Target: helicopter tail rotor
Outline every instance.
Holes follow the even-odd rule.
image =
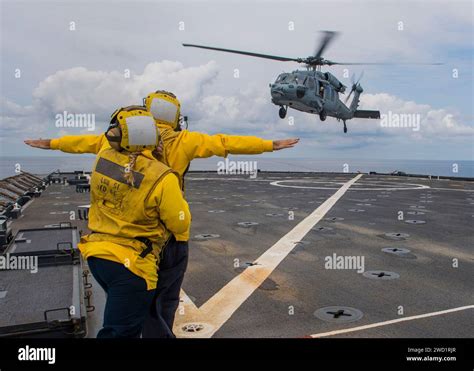
[[[360,87],[359,81],[360,82],[364,74],[364,72],[363,70],[356,81],[354,77],[355,76],[353,73],[351,80],[352,82],[352,86],[350,91],[348,95],[345,100],[345,102],[346,104],[349,100],[353,92]]]

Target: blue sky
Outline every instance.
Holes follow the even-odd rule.
[[[191,130],[256,135],[271,139],[298,136],[302,144],[281,156],[327,158],[340,157],[365,158],[444,159],[473,159],[474,134],[472,101],[473,95],[473,25],[471,1],[410,2],[318,1],[269,3],[252,1],[238,2],[103,2],[71,1],[67,3],[32,1],[17,2],[2,1],[1,127],[0,145],[4,154],[23,156],[38,154],[21,143],[24,138],[90,133],[81,128],[56,128],[54,116],[61,112],[95,114],[98,134],[105,129],[108,116],[118,106],[136,103],[150,91],[162,88],[174,91],[182,101],[183,112],[190,117]],[[361,108],[378,109],[383,113],[421,115],[421,129],[415,132],[410,128],[382,128],[377,121],[360,120],[348,122],[349,134],[343,135],[341,124],[329,119],[323,123],[315,116],[292,111],[295,126],[278,118],[278,108],[271,103],[268,85],[279,73],[296,69],[299,65],[181,47],[181,42],[198,43],[293,57],[302,57],[311,55],[320,36],[317,31],[327,29],[342,32],[325,53],[326,58],[338,61],[360,61],[445,62],[443,66],[409,66],[359,67],[349,70],[350,74],[364,72]],[[342,78],[342,66],[329,70],[348,85],[350,80]],[[123,78],[125,68],[131,71],[130,79]],[[15,71],[19,67],[22,78],[15,78]],[[458,69],[459,77],[453,79],[452,70]],[[70,22],[75,22],[76,30],[69,30]],[[294,22],[294,30],[288,30],[288,22]],[[239,70],[240,78],[232,76],[235,69]],[[179,30],[180,22],[184,22],[185,30]],[[403,30],[398,29],[399,22],[403,22]]]

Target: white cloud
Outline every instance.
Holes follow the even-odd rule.
[[[211,11],[198,2],[147,3],[139,17],[129,17],[138,10],[136,4],[128,2],[114,5],[100,2],[94,5],[94,16],[79,1],[63,4],[36,2],[5,2],[3,22],[2,73],[3,89],[9,100],[2,99],[2,137],[12,138],[9,145],[12,152],[22,153],[25,149],[16,143],[27,135],[59,135],[54,123],[54,114],[62,110],[95,113],[99,132],[104,128],[111,112],[118,106],[141,102],[143,95],[158,88],[173,90],[183,102],[183,114],[189,115],[191,129],[212,132],[228,132],[275,137],[299,135],[303,140],[296,152],[303,148],[313,156],[326,155],[326,149],[355,148],[353,154],[358,155],[363,147],[382,152],[388,144],[398,145],[414,143],[431,154],[450,156],[455,150],[465,158],[473,146],[465,144],[472,136],[470,100],[465,97],[472,97],[472,52],[472,1],[419,3],[385,1],[374,3],[363,0],[348,2],[302,2],[297,6],[289,1],[268,4],[264,2],[244,1],[237,7],[224,3],[214,3]],[[299,68],[295,63],[285,63],[181,47],[182,42],[199,43],[271,54],[302,57],[311,54],[320,36],[317,31],[323,29],[338,30],[342,32],[323,56],[336,61],[399,62],[445,61],[445,66],[427,67],[368,67],[363,85],[371,92],[388,92],[363,95],[361,109],[379,109],[383,112],[420,113],[422,120],[421,130],[381,128],[375,120],[348,121],[349,135],[342,134],[342,124],[330,119],[321,123],[317,116],[290,111],[295,120],[294,127],[278,117],[278,107],[271,104],[267,84],[281,72]],[[359,67],[334,66],[330,71],[340,78],[345,67],[351,74],[360,72]],[[305,14],[338,14],[334,17],[305,18]],[[460,79],[451,79],[451,71],[455,66],[460,72]],[[75,32],[68,31],[68,23],[72,19],[78,24]],[[21,67],[22,79],[13,78],[11,72]],[[125,67],[132,71],[132,77],[126,81],[123,77]],[[288,31],[288,20],[295,21],[295,31]],[[240,69],[240,79],[233,79],[234,68]],[[179,30],[178,23],[185,22],[185,31]],[[81,129],[67,130],[70,134],[80,133]],[[212,58],[219,62],[219,72],[215,62],[207,63]],[[301,5],[306,12],[294,12]],[[54,48],[44,48],[54,40]],[[404,31],[397,30],[400,20]],[[54,21],[44,23],[46,18]]]
[[[360,108],[379,109],[382,115],[394,114],[401,115],[411,115],[420,117],[420,129],[415,131],[413,127],[392,127],[385,128],[378,125],[378,130],[385,135],[409,137],[413,139],[427,138],[448,139],[460,136],[470,135],[474,136],[474,127],[465,123],[460,119],[460,115],[445,108],[435,108],[425,104],[421,104],[411,101],[407,101],[389,94],[383,93],[377,94],[362,94]],[[368,123],[365,119],[361,128],[366,133]]]
[[[45,78],[33,91],[32,103],[26,106],[22,106],[3,97],[1,102],[2,114],[2,122],[3,136],[15,136],[19,133],[29,134],[33,133],[56,134],[54,116],[65,111],[69,113],[87,113],[95,114],[96,121],[105,123],[116,108],[123,106],[142,103],[142,98],[151,92],[160,89],[172,91],[178,96],[184,106],[192,103],[200,97],[203,87],[212,82],[217,75],[218,71],[216,64],[212,62],[196,67],[185,67],[180,62],[166,61],[149,63],[142,73],[125,78],[124,71],[112,71],[108,72],[89,70],[83,67],[77,67],[59,71]]]
[[[429,105],[416,103],[387,93],[367,94],[362,94],[359,109],[367,109],[380,110],[382,115],[388,115],[413,118],[413,125],[419,120],[419,131],[414,127],[383,127],[380,120],[355,119],[347,121],[350,132],[350,139],[341,140],[339,135],[328,139],[328,136],[342,133],[342,123],[330,118],[325,122],[320,122],[319,117],[289,109],[288,116],[294,116],[294,125],[289,125],[288,118],[282,120],[278,118],[278,107],[271,104],[268,90],[251,87],[232,96],[211,95],[203,98],[197,107],[200,118],[193,123],[193,129],[215,132],[217,130],[236,132],[246,132],[250,134],[283,135],[297,135],[303,137],[320,139],[322,144],[331,148],[361,145],[375,143],[380,136],[388,139],[421,141],[426,140],[447,140],[469,136],[474,136],[474,127],[462,121],[459,114],[444,108],[435,108]]]
[[[59,71],[43,80],[33,92],[34,106],[46,108],[49,112],[60,112],[64,110],[84,113],[91,112],[102,118],[107,118],[117,107],[141,103],[142,98],[151,92],[160,89],[173,91],[184,104],[196,98],[200,95],[202,87],[213,80],[217,75],[217,66],[213,61],[204,65],[186,68],[179,62],[163,60],[165,61],[147,64],[142,74],[131,74],[129,78],[125,77],[126,71],[113,71],[109,72],[99,71],[93,71],[80,67]]]
[[[278,107],[271,103],[268,88],[251,83],[243,89],[229,88],[225,94],[216,94],[213,84],[218,73],[218,66],[214,62],[192,67],[185,67],[181,62],[165,61],[147,64],[142,72],[125,79],[122,71],[95,71],[80,67],[59,71],[44,79],[34,90],[32,104],[24,106],[2,98],[2,126],[5,130],[3,136],[22,138],[38,136],[66,134],[54,126],[54,114],[64,111],[71,113],[95,113],[97,124],[102,123],[104,127],[111,113],[119,106],[139,103],[146,94],[157,89],[171,90],[181,99],[183,112],[189,116],[190,129],[213,133],[221,132],[257,135],[268,138],[299,137],[304,139],[306,146],[315,145],[321,150],[355,149],[388,143],[392,145],[412,143],[420,145],[439,142],[440,146],[449,141],[464,141],[474,136],[474,128],[462,121],[457,113],[445,108],[436,108],[426,104],[421,104],[386,93],[362,94],[359,109],[379,109],[382,113],[418,115],[420,119],[420,130],[416,131],[411,128],[382,127],[379,121],[355,119],[347,122],[350,133],[344,136],[341,124],[330,118],[325,122],[320,122],[318,116],[290,110],[287,116],[294,116],[295,124],[289,125],[288,119],[281,120],[278,116]],[[68,134],[85,133],[84,129],[67,130]],[[98,125],[97,133],[104,128]]]

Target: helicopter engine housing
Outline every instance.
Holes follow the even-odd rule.
[[[335,76],[328,72],[326,72],[325,71],[324,76],[328,82],[332,85],[337,92],[342,93],[344,92],[346,88]]]

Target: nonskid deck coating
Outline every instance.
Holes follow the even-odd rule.
[[[474,272],[473,237],[474,225],[474,182],[386,176],[364,175],[343,194],[312,229],[294,247],[271,273],[212,335],[216,337],[301,337],[360,327],[357,331],[336,333],[330,336],[351,337],[472,337],[474,303],[472,277]],[[178,336],[205,337],[209,318],[198,311],[231,281],[250,269],[265,269],[257,263],[262,255],[357,174],[340,174],[259,173],[255,180],[246,176],[218,175],[214,173],[189,173],[186,179],[186,192],[193,216],[190,246],[190,262],[183,286],[186,296],[176,316],[176,330]],[[76,193],[73,186],[53,184],[27,207],[22,218],[12,223],[13,229],[42,227],[69,220],[70,211],[88,203],[89,193]],[[366,271],[396,272],[400,277],[392,280],[370,279],[353,270],[325,269],[325,258],[332,255],[364,257]],[[352,322],[327,322],[315,316],[315,310],[330,306],[352,307],[363,313],[362,319]],[[94,336],[101,322],[104,295],[95,282],[92,303],[97,309],[89,315],[89,336]],[[383,248],[410,249],[410,257],[402,257],[384,252]],[[462,308],[466,309],[418,318],[414,316]],[[86,232],[86,226],[83,221],[73,219],[72,224]],[[402,318],[409,320],[390,324],[382,323]],[[407,220],[425,221],[425,224],[407,223]],[[396,234],[409,234],[405,239],[398,238]],[[188,331],[194,327],[194,332],[183,332],[183,325]],[[219,235],[208,239],[207,235]],[[398,219],[403,211],[403,220]]]

